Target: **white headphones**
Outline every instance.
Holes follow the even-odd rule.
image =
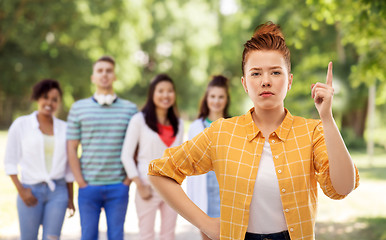
[[[112,94],[103,95],[105,94],[99,94],[95,93],[94,96],[95,100],[99,103],[97,104],[104,105],[110,105],[114,102],[117,97],[116,94],[110,95]]]

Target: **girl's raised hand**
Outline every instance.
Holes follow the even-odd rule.
[[[332,101],[334,93],[334,90],[332,86],[333,77],[332,70],[332,62],[329,62],[328,67],[328,69],[326,79],[326,83],[322,83],[318,82],[316,84],[312,84],[311,87],[311,94],[321,119],[323,118],[332,116]]]

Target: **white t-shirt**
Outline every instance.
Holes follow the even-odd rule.
[[[287,227],[283,210],[280,194],[279,186],[277,178],[272,154],[269,142],[265,141],[262,154],[259,165],[256,181],[254,186],[254,190],[250,206],[250,214],[247,232],[263,234],[275,233],[287,230]]]

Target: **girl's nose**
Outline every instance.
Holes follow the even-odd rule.
[[[268,77],[264,77],[261,83],[261,86],[264,87],[271,87],[271,83]]]

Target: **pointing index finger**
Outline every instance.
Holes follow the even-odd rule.
[[[326,79],[326,83],[327,85],[332,87],[333,76],[332,71],[333,65],[331,61],[330,61],[328,65],[328,67]]]

